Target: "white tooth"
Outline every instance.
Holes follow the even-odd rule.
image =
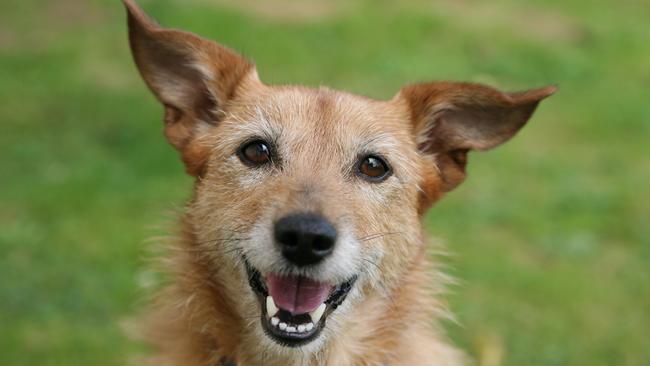
[[[281,330],[285,330],[287,328],[287,324],[283,322],[280,322],[279,325],[278,325]]]
[[[297,331],[301,333],[305,331],[306,330],[306,326],[303,324],[299,325],[298,324]]]
[[[310,322],[311,323],[307,323],[305,327],[305,329],[306,331],[310,331],[314,328],[314,324]]]
[[[291,333],[296,332],[296,328],[293,326],[289,326],[286,328],[286,332]]]
[[[279,310],[275,304],[273,299],[271,296],[267,296],[266,299],[266,304],[267,316],[270,317],[274,316]]]
[[[323,303],[315,310],[311,312],[310,313],[311,318],[313,323],[318,323],[324,313],[326,308],[326,304]]]
[[[278,325],[280,321],[279,322],[279,318],[275,317],[272,317],[271,319],[271,323],[273,326],[277,326]]]

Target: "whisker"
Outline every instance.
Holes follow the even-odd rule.
[[[386,232],[382,233],[377,233],[368,235],[364,237],[358,239],[359,242],[363,242],[380,238],[385,236],[394,235],[404,235],[404,232]]]
[[[378,264],[375,262],[367,258],[361,258],[363,261],[374,266],[379,270],[380,270],[379,264]]]

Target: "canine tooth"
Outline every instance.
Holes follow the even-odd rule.
[[[286,331],[286,332],[291,333],[296,332],[296,328],[293,326],[287,326]]]
[[[285,330],[287,328],[287,324],[283,322],[280,322],[278,326],[279,326],[280,330]]]
[[[267,296],[266,299],[266,304],[267,316],[270,317],[271,317],[276,314],[279,310],[275,304],[275,303],[272,297],[271,296]]]
[[[272,317],[271,319],[271,323],[273,326],[277,326],[278,325],[280,321],[279,322],[279,318],[275,317]]]
[[[314,324],[310,322],[311,323],[307,323],[305,327],[305,329],[306,331],[310,331],[314,328]]]
[[[313,323],[318,323],[324,313],[326,308],[326,304],[323,303],[315,310],[309,313]]]
[[[299,325],[298,324],[297,331],[301,333],[305,331],[306,330],[306,326],[303,324]]]

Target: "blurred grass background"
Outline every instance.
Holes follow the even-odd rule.
[[[493,152],[471,156],[468,181],[431,211],[426,220],[431,233],[444,239],[453,255],[444,261],[460,282],[449,298],[459,324],[447,324],[451,337],[482,365],[650,365],[650,292],[650,189],[650,109],[648,105],[650,78],[650,3],[646,1],[563,0],[521,1],[516,0],[374,1],[141,0],[141,5],[164,25],[183,28],[223,42],[256,60],[262,79],[274,83],[323,84],[381,98],[390,98],[404,83],[421,80],[448,79],[486,82],[511,91],[558,82],[560,93],[543,103],[531,123],[513,141]],[[124,10],[117,0],[2,0],[0,8],[0,365],[119,365],[141,347],[125,338],[119,324],[138,310],[147,282],[146,238],[165,232],[170,210],[183,205],[191,186],[173,149],[162,138],[161,110],[138,76],[127,47]]]

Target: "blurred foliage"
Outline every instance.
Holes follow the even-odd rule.
[[[471,155],[468,181],[431,211],[426,220],[432,234],[444,239],[453,255],[442,260],[460,283],[448,297],[459,322],[447,324],[451,337],[482,365],[649,365],[650,357],[647,336],[650,323],[649,160],[650,112],[647,100],[650,81],[650,2],[625,0],[614,2],[601,0],[497,1],[460,0],[393,2],[385,1],[291,1],[141,0],[143,7],[165,25],[187,29],[225,43],[256,60],[263,81],[281,83],[324,84],[376,97],[389,98],[407,81],[449,79],[487,82],[510,91],[557,82],[561,91],[542,105],[533,120],[513,141],[490,153]],[[182,205],[192,185],[172,148],[161,138],[161,110],[140,80],[127,48],[124,11],[116,0],[3,0],[0,4],[0,360],[1,365],[119,365],[142,347],[126,339],[120,325],[138,310],[148,280],[146,238],[169,232],[174,210]]]

